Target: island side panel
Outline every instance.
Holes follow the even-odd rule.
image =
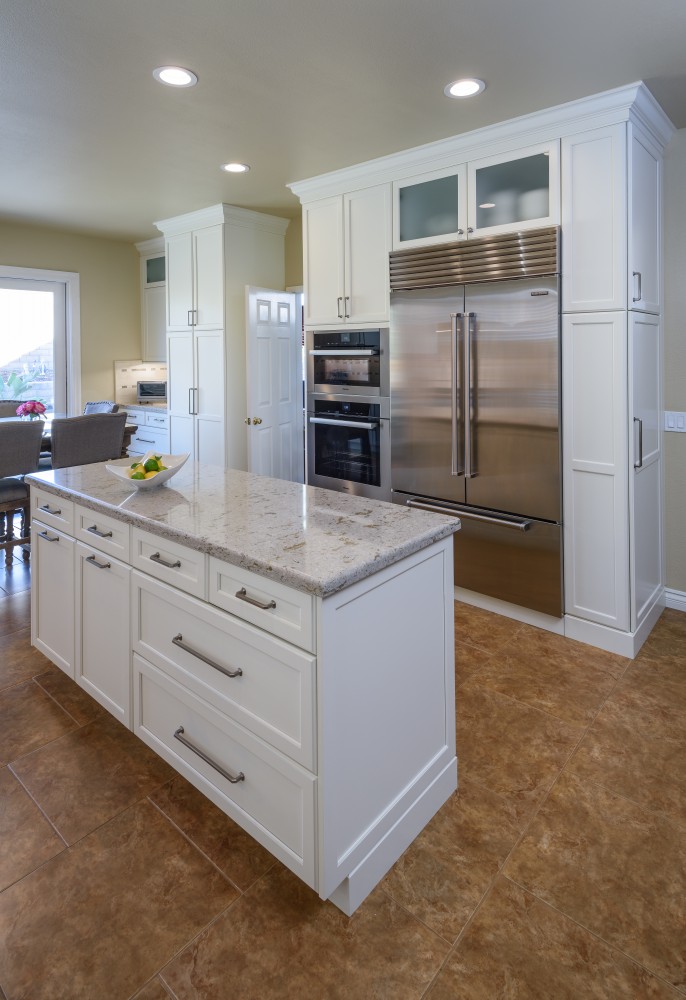
[[[319,748],[318,814],[319,820],[319,894],[332,900],[347,912],[352,912],[456,787],[454,668],[454,606],[452,541],[449,537],[322,601],[319,630],[318,706]],[[356,890],[343,884],[355,872]]]

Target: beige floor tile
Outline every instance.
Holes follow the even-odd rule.
[[[223,812],[178,774],[173,779],[150,794],[150,799],[241,891],[245,891],[253,882],[271,868],[275,861],[274,857],[236,824]]]
[[[76,728],[76,722],[56,704],[52,698],[33,681],[0,690],[0,763],[9,763]]]
[[[681,995],[565,916],[505,879],[500,878],[426,995],[426,1000],[573,1000],[676,1000]]]
[[[18,781],[6,766],[0,769],[0,891],[13,883],[65,849],[65,845],[53,829]]]
[[[228,1000],[231,996],[245,1000],[402,1000],[418,1000],[448,954],[448,945],[394,902],[378,888],[349,919],[330,903],[323,902],[296,877],[278,865],[259,881],[160,974],[179,1000]]]
[[[140,740],[111,717],[106,716],[53,743],[43,752],[39,750],[25,757],[13,766],[16,773],[67,842],[73,844],[126,808],[147,795],[172,777],[173,770]]]
[[[393,867],[381,884],[386,892],[433,930],[452,943],[461,931],[521,833],[523,824],[515,809],[503,798],[473,782],[461,779],[459,789],[441,809]]]
[[[488,652],[496,652],[504,647],[523,627],[521,623],[462,602],[455,602],[455,640],[484,650]]]
[[[683,827],[662,816],[612,793],[601,786],[566,775],[559,780],[504,869],[505,874],[677,988],[686,989],[686,937],[684,930],[686,887],[686,841]]]
[[[461,642],[455,641],[455,681],[457,687],[479,671],[482,666],[490,661],[495,654]]]
[[[140,991],[136,994],[133,1000],[170,1000],[170,995],[157,977],[149,983]]]
[[[45,671],[50,665],[46,657],[30,645],[30,628],[24,628],[0,638],[0,688],[8,687],[29,680],[37,674]]]
[[[126,1000],[154,976],[158,969],[238,896],[236,889],[147,801],[132,808],[0,895],[0,938],[5,942],[0,952],[0,979],[10,1000]]]
[[[630,660],[541,629],[524,625],[506,646],[489,659],[483,661],[470,675],[481,685],[544,711],[574,725],[585,726],[589,724],[629,664]]]
[[[457,752],[460,775],[467,780],[473,780],[506,798],[520,816],[527,816],[539,803],[556,778],[583,734],[583,730],[491,690],[481,687],[473,679],[460,687],[456,700],[457,724]]]

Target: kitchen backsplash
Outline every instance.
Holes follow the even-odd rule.
[[[115,395],[115,402],[120,404],[135,405],[137,401],[137,382],[147,380],[167,380],[167,364],[159,362],[144,362],[140,360],[114,361]]]

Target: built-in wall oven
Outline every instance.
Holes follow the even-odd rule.
[[[390,405],[388,398],[330,394],[309,394],[307,419],[308,433],[308,484],[387,501],[391,501],[390,478],[390,451],[389,428]]]
[[[369,330],[308,331],[306,335],[307,359],[307,384],[309,393],[351,393],[359,395],[389,397],[390,383],[388,356],[389,328],[380,328]]]

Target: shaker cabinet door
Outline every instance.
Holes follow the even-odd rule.
[[[343,203],[341,197],[337,196],[305,205],[303,209],[303,237],[305,296],[305,324],[309,326],[340,324],[343,320],[344,272],[343,219]]]
[[[659,155],[640,131],[629,124],[629,229],[628,233],[629,291],[629,309],[657,314],[660,310],[660,278],[661,256],[660,226],[661,178],[661,161]]]
[[[167,282],[166,286],[167,304],[167,330],[186,330],[192,325],[193,291],[192,239],[190,232],[168,237],[166,243],[167,267]]]

